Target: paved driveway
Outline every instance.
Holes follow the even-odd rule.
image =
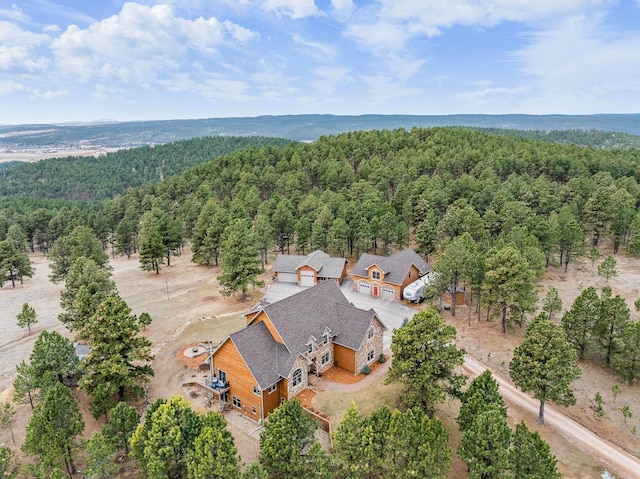
[[[385,349],[389,349],[394,328],[400,327],[405,319],[411,319],[416,311],[397,302],[359,293],[353,290],[353,281],[347,279],[340,288],[347,299],[358,308],[367,310],[373,308],[382,322],[388,328],[384,335],[383,345]],[[284,283],[274,282],[267,290],[264,298],[267,302],[272,303],[283,299],[299,292],[307,288],[290,283]]]

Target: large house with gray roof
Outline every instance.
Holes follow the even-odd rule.
[[[347,300],[335,282],[328,281],[277,302],[259,306],[245,315],[247,322],[243,329],[232,334],[217,347],[212,356],[214,376],[226,387],[220,398],[253,420],[260,422],[284,401],[294,397],[309,386],[312,379],[335,365],[356,374],[361,372],[365,365],[370,365],[383,354],[383,334],[385,327],[373,309],[363,310],[356,307]]]
[[[332,280],[340,285],[346,276],[346,270],[347,260],[343,258],[331,257],[321,250],[317,250],[305,256],[295,255],[288,255],[282,254],[278,255],[272,269],[275,280],[282,282],[296,283],[301,286],[313,286],[323,281]]]
[[[354,280],[354,289],[360,293],[397,301],[401,301],[404,288],[409,284],[428,273],[432,267],[412,249],[408,248],[386,257],[367,253],[363,254],[351,272]]]

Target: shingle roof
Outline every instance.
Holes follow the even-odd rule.
[[[409,247],[388,257],[364,253],[352,270],[353,275],[364,277],[368,277],[368,270],[371,266],[375,265],[382,270],[385,275],[383,281],[387,283],[400,285],[406,277],[409,272],[411,265],[415,265],[421,276],[427,273],[431,270],[431,266]]]
[[[317,250],[306,256],[280,254],[277,257],[272,270],[275,272],[295,272],[300,268],[304,266],[309,266],[315,270],[319,277],[328,278],[341,278],[346,258],[337,258],[331,257],[321,250]]]
[[[279,361],[279,357],[287,358],[291,355],[284,346],[274,340],[264,323],[259,322],[230,335],[230,340],[233,342],[246,363],[261,389],[266,389],[281,379],[278,373],[278,368],[274,367]]]
[[[325,282],[277,302],[264,306],[264,311],[287,347],[274,340],[263,322],[250,323],[242,330],[235,333],[230,336],[257,381],[260,388],[264,389],[274,384],[282,377],[288,376],[295,361],[300,354],[306,353],[310,336],[320,339],[328,327],[331,331],[334,342],[357,351],[366,335],[371,321],[378,316],[373,309],[366,311],[355,307],[348,301],[334,282]]]

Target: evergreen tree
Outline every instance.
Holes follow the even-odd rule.
[[[543,301],[543,306],[542,310],[548,314],[548,319],[553,319],[553,315],[557,312],[561,312],[563,303],[558,291],[556,288],[550,288],[545,297]]]
[[[142,384],[147,382],[154,373],[150,363],[153,359],[151,352],[151,344],[147,338],[139,336],[140,326],[137,316],[131,314],[131,310],[123,300],[116,296],[109,296],[101,303],[95,314],[86,324],[82,331],[82,338],[87,340],[91,352],[83,361],[81,366],[84,373],[80,381],[80,387],[93,397],[90,407],[92,413],[96,418],[105,413],[112,407],[111,395],[118,393],[120,401],[124,400],[125,389],[129,389],[136,397],[142,393]]]
[[[332,444],[332,457],[335,463],[339,476],[354,479],[365,479],[370,477],[375,469],[376,461],[381,458],[375,458],[371,440],[372,427],[367,424],[367,420],[362,415],[353,401],[344,414],[341,422],[331,434]]]
[[[562,318],[561,323],[567,338],[577,351],[580,360],[585,359],[586,354],[593,343],[593,330],[599,314],[600,314],[600,300],[594,287],[588,287],[576,298],[570,310],[566,312]]]
[[[285,402],[272,412],[260,435],[260,463],[265,471],[269,476],[284,479],[310,478],[321,477],[326,473],[326,466],[327,458],[321,449],[313,434],[317,426],[315,422],[309,416],[305,414],[299,401],[295,399]]]
[[[544,406],[547,401],[552,401],[561,405],[574,405],[576,400],[570,385],[575,380],[581,376],[581,370],[577,364],[577,357],[575,351],[567,339],[562,328],[555,324],[542,314],[536,317],[528,327],[526,331],[524,340],[515,348],[513,358],[510,363],[510,375],[515,385],[523,391],[531,394],[540,401],[540,409],[538,419],[539,424],[544,425]]]
[[[31,364],[27,363],[23,360],[16,367],[17,374],[13,384],[14,390],[14,395],[13,399],[18,403],[24,403],[28,397],[28,400],[32,410],[34,409],[33,398],[34,400],[33,394],[39,387],[39,381],[35,374],[35,370]]]
[[[158,401],[147,413],[145,423],[138,426],[131,439],[132,454],[140,462],[142,469],[149,479],[186,478],[188,473],[188,461],[195,444],[195,440],[200,434],[202,430],[202,419],[191,407],[187,400],[180,396],[174,396],[165,401]]]
[[[619,376],[630,384],[634,383],[636,379],[640,378],[640,322],[628,322],[624,327],[621,346],[614,356],[613,361],[613,368]]]
[[[18,472],[18,465],[16,461],[15,456],[12,450],[8,447],[4,446],[0,446],[0,476],[4,479],[13,479],[17,476]]]
[[[232,434],[226,428],[226,422],[223,416],[217,413],[209,412],[203,419],[203,425],[202,430],[195,440],[193,447],[190,451],[187,463],[189,479],[236,479],[240,477],[239,461]]]
[[[75,348],[72,342],[54,331],[50,332],[43,330],[36,340],[30,358],[30,363],[32,367],[32,371],[39,387],[43,388],[50,386],[49,382],[52,377],[57,379],[62,384],[63,378],[73,375],[76,371],[79,361],[75,352]]]
[[[117,225],[115,233],[115,249],[117,254],[126,254],[128,259],[135,250],[137,246],[137,223],[125,216]]]
[[[438,281],[447,282],[447,289],[451,298],[451,314],[455,317],[456,307],[456,302],[455,298],[460,284],[464,281],[471,277],[475,258],[476,260],[476,246],[470,234],[465,232],[462,236],[456,237],[446,244],[443,250],[438,256],[437,260],[434,266],[434,270],[438,275]]]
[[[617,276],[617,272],[616,268],[617,262],[613,256],[607,256],[598,267],[598,275],[604,277],[606,282],[611,278]]]
[[[90,228],[86,226],[77,226],[67,236],[62,236],[55,241],[49,252],[48,256],[51,261],[50,266],[52,272],[50,276],[51,280],[56,283],[64,280],[71,267],[78,258],[83,257],[93,260],[95,264],[104,269],[110,269],[108,262],[108,257],[103,249],[103,245]]]
[[[469,479],[511,479],[509,468],[510,466],[508,456],[511,434],[505,417],[499,410],[491,409],[480,413],[477,417],[462,434],[457,452],[459,457],[467,464]]]
[[[612,291],[610,287],[606,286],[602,291],[600,301],[600,307],[593,330],[593,336],[594,342],[597,348],[605,357],[606,365],[611,367],[611,362],[614,356],[621,348],[623,332],[630,319],[630,312],[624,299],[618,295],[611,297]]]
[[[465,376],[456,373],[455,369],[463,363],[465,351],[457,348],[454,343],[456,334],[455,328],[446,324],[435,309],[431,308],[416,314],[405,326],[394,330],[391,346],[394,360],[387,374],[386,383],[401,381],[404,386],[402,401],[407,407],[419,407],[428,414],[433,414],[435,405],[443,401],[447,394],[457,396],[465,380]]]
[[[229,216],[226,210],[219,205],[215,198],[210,198],[200,212],[191,236],[192,252],[192,261],[199,264],[209,264],[214,260],[217,267],[221,244],[224,231],[229,222]]]
[[[27,327],[29,334],[31,331],[31,326],[37,323],[37,314],[34,308],[31,307],[28,303],[24,303],[21,311],[17,316],[17,325],[22,328]]]
[[[500,393],[498,384],[492,375],[490,370],[485,370],[482,374],[477,377],[470,383],[469,387],[462,396],[461,404],[458,417],[456,419],[462,432],[470,428],[475,419],[483,412],[490,410],[498,410],[506,419],[507,415],[507,407]]]
[[[10,240],[0,241],[0,287],[2,287],[6,281],[10,281],[15,289],[15,282],[19,280],[22,284],[24,278],[32,278],[34,271],[26,252],[17,249]]]
[[[258,258],[259,250],[255,236],[251,231],[247,219],[236,219],[231,221],[224,234],[221,253],[223,273],[217,277],[222,287],[222,295],[229,296],[240,290],[242,293],[242,300],[246,299],[248,285],[263,286],[264,282],[256,278],[260,273],[260,262]]]
[[[99,266],[91,259],[84,257],[80,257],[72,264],[65,278],[65,288],[62,292],[60,303],[64,312],[59,314],[58,319],[71,331],[81,331],[84,325],[95,313],[100,303],[107,297],[111,295],[117,295],[117,289],[109,271]]]
[[[520,422],[517,426],[512,438],[511,447],[509,451],[509,461],[513,477],[519,479],[560,479],[561,477],[556,467],[557,461],[556,457],[553,455],[549,446],[540,436],[538,432],[531,432],[524,422]]]
[[[115,457],[116,448],[113,443],[106,439],[101,432],[95,432],[87,442],[85,447],[86,453],[86,465],[82,473],[89,479],[108,479],[115,477],[120,468],[116,462]]]
[[[506,333],[509,321],[515,319],[520,311],[529,310],[535,295],[531,295],[533,288],[533,272],[526,261],[515,247],[505,246],[490,254],[486,262],[485,280],[482,289],[484,301],[494,308],[501,318],[502,324],[502,332]]]
[[[67,473],[71,476],[75,470],[73,460],[79,447],[79,437],[85,426],[78,405],[69,388],[57,382],[47,392],[42,403],[36,407],[27,427],[25,439],[22,449],[26,453],[38,456],[42,465],[49,471],[60,465],[60,461],[63,459]]]
[[[418,477],[425,478],[438,478],[445,479],[449,477],[452,452],[447,443],[449,435],[440,420],[436,418],[431,419],[421,410],[417,408],[412,408],[403,413],[397,410],[392,413],[389,428],[384,445],[385,451],[383,462],[385,477],[390,477],[406,479]]]
[[[115,450],[122,451],[127,455],[129,451],[129,443],[132,435],[139,423],[140,418],[135,408],[130,406],[123,402],[120,402],[110,411],[108,423],[102,428],[101,432],[104,437],[114,445]]]
[[[16,414],[15,410],[9,402],[0,403],[0,427],[9,429],[14,447],[16,443],[13,428],[13,421]]]
[[[140,223],[139,259],[141,267],[144,271],[154,271],[159,274],[161,264],[164,264],[165,247],[163,243],[163,239],[161,233],[154,217],[151,212],[147,212],[143,216]]]

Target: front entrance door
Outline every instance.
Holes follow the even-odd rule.
[[[373,296],[377,297],[379,294],[379,290],[378,286],[374,285],[373,288]]]

